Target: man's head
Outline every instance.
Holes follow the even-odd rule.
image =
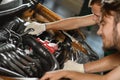
[[[90,0],[89,3],[89,5],[87,6],[91,7],[92,12],[94,15],[93,20],[96,21],[97,24],[99,21],[99,20],[101,13],[101,1],[103,0]]]
[[[101,8],[102,12],[102,16],[100,25],[100,29],[98,30],[98,34],[101,35],[101,36],[103,40],[104,47],[108,49],[111,48],[115,48],[119,50],[120,50],[120,0],[104,0],[103,3],[102,10]]]

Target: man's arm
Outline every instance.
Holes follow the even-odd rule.
[[[45,75],[39,80],[61,80],[63,78],[67,78],[71,80],[107,80],[103,78],[106,78],[102,75],[90,74],[77,72],[75,71],[62,70],[58,70],[56,71],[52,71],[45,73]]]
[[[85,74],[77,72],[68,72],[70,71],[67,72],[66,70],[65,75],[66,73],[65,77],[70,78],[72,80],[120,80],[120,66],[119,65],[115,67],[114,68],[114,69],[110,72],[104,75],[88,74],[85,73]],[[116,61],[119,62],[119,61],[120,60]],[[119,55],[119,57],[120,57],[120,56]],[[118,57],[117,56],[117,58],[118,58]],[[113,63],[114,63],[114,62],[113,61]],[[64,71],[63,70],[63,72],[64,72]]]
[[[120,66],[117,66],[116,68],[104,76],[106,77],[105,80],[120,80]]]
[[[44,24],[45,23],[42,24],[37,22],[33,22],[26,25],[27,26],[25,30],[25,31],[29,29],[30,28],[34,29],[34,31],[28,33],[31,34],[35,35],[41,33],[46,30],[71,30],[76,29],[82,27],[90,26],[91,25],[95,25],[96,23],[93,19],[94,15],[92,14],[90,15],[78,17],[75,17],[67,18],[53,22],[46,23]]]
[[[60,80],[62,78],[68,78],[72,80],[120,80],[119,73],[120,75],[120,66],[117,66],[117,67],[107,74],[105,75],[101,75],[93,74],[83,73],[72,71],[65,70],[51,71],[46,73],[40,80]]]
[[[101,59],[96,61],[91,62],[84,64],[84,68],[86,73],[92,73],[105,71],[110,70],[118,66],[119,64],[120,66],[120,53],[114,53],[116,54],[112,54]]]
[[[66,18],[58,21],[47,23],[46,24],[46,29],[48,30],[52,29],[53,30],[69,30],[76,29],[80,27],[84,27],[92,25],[95,25],[96,23],[93,19],[94,15],[92,14],[90,15],[78,17],[76,17]]]

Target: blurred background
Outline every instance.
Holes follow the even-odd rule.
[[[47,7],[61,16],[64,17],[64,18],[73,16],[78,15],[80,14],[84,1],[85,0],[44,0],[44,5],[47,6]]]

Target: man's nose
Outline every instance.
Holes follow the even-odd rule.
[[[100,35],[102,34],[102,30],[100,24],[99,26],[99,30],[98,28],[97,34]]]

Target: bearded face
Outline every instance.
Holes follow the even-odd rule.
[[[118,23],[118,24],[114,26],[113,31],[114,32],[113,36],[114,40],[113,38],[114,46],[117,50],[120,50],[120,23]]]
[[[98,33],[98,36],[99,34],[102,38],[103,43],[103,47],[106,51],[106,49],[112,49],[110,48],[115,49],[120,49],[120,33],[119,35],[120,30],[119,32],[120,28],[119,30],[120,24],[119,26],[120,23],[119,23],[116,25],[115,26],[114,16],[106,16],[102,18],[100,25],[100,27],[97,33]]]

